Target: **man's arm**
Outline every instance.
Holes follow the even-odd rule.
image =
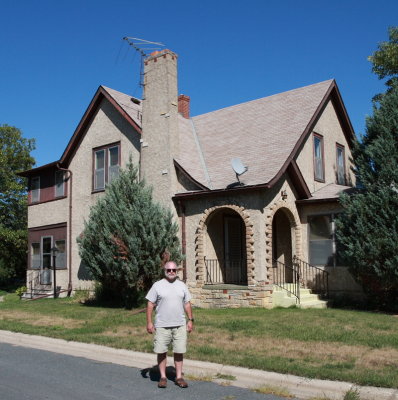
[[[146,311],[147,328],[147,332],[151,334],[155,331],[155,328],[152,322],[152,316],[155,305],[155,304],[149,301],[148,300]]]
[[[193,317],[191,304],[190,302],[186,302],[185,304],[184,302],[184,308],[187,315],[188,316],[187,331],[190,332],[193,330]]]

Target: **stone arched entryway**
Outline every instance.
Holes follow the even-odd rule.
[[[281,264],[285,266],[283,273],[286,283],[290,283],[293,282],[292,269],[291,271],[292,263],[292,229],[290,221],[282,207],[275,214],[272,221],[272,254],[273,266],[274,268]]]
[[[266,257],[268,272],[276,268],[283,268],[282,275],[286,283],[292,282],[292,264],[293,256],[301,257],[301,229],[298,215],[296,209],[292,210],[283,200],[268,209],[266,228]],[[270,279],[273,274],[269,273],[268,275]]]
[[[206,210],[199,224],[196,237],[196,280],[199,285],[208,284],[219,284],[246,285],[253,283],[254,275],[254,264],[253,233],[252,224],[248,215],[243,208],[233,205],[224,205],[226,206],[213,207]]]

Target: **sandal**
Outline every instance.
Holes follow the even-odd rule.
[[[167,386],[167,378],[160,378],[158,385],[158,388],[166,388]]]
[[[182,378],[179,378],[175,380],[175,385],[179,386],[181,388],[187,388],[188,386],[187,382]]]

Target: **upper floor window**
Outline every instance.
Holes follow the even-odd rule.
[[[336,166],[337,184],[341,185],[345,185],[345,151],[344,146],[337,144],[336,145]]]
[[[325,182],[324,163],[324,156],[323,141],[323,137],[317,134],[314,134],[314,179],[318,181]]]
[[[40,201],[40,177],[35,177],[31,178],[31,203],[35,203]]]
[[[119,175],[120,163],[120,145],[111,145],[104,148],[94,150],[94,190],[102,190],[106,187],[104,186],[109,183]]]
[[[64,171],[57,170],[55,173],[55,197],[61,197],[65,195],[65,186],[64,181],[65,183],[64,175]]]

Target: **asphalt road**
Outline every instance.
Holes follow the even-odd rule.
[[[166,389],[157,389],[157,382],[158,376],[151,371],[128,367],[59,354],[46,351],[0,343],[0,400],[41,400],[45,399],[56,400],[128,400],[151,399],[174,400],[186,399],[199,400],[283,400],[281,397],[256,393],[249,390],[230,386],[222,386],[212,382],[190,381],[187,389],[178,388],[171,379]]]

